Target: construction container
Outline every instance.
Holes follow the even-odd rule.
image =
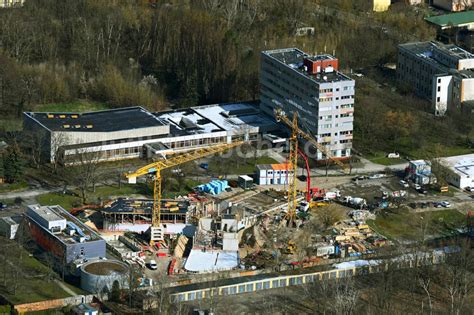
[[[238,183],[239,187],[243,188],[244,189],[249,189],[252,187],[253,183],[253,178],[249,176],[245,175],[242,175],[238,177]]]

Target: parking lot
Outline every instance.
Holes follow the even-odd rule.
[[[362,198],[366,199],[368,205],[380,202],[384,196],[388,196],[391,200],[398,199],[397,206],[405,205],[413,209],[426,209],[455,208],[459,205],[464,207],[467,204],[474,201],[474,193],[457,189],[450,185],[448,193],[442,193],[429,186],[416,190],[414,183],[406,182],[401,183],[401,177],[394,175],[377,175],[373,176],[356,176],[348,183],[338,186],[338,188],[341,192],[341,196],[349,196]]]

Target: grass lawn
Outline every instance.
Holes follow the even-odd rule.
[[[12,118],[4,119],[0,119],[0,130],[11,131],[18,131],[22,130],[22,124],[23,120],[20,118],[10,117]]]
[[[371,228],[378,233],[392,240],[421,240],[423,235],[423,230],[425,230],[425,234],[427,238],[450,235],[451,233],[455,233],[455,229],[463,227],[465,223],[465,216],[461,213],[454,209],[435,211],[420,213],[413,213],[406,209],[395,209],[381,212],[375,220],[368,220],[367,222]]]
[[[182,196],[187,194],[193,191],[193,188],[203,183],[192,179],[185,179],[184,181],[184,185],[180,186],[177,186],[173,185],[173,186],[170,190],[165,187],[164,188],[162,197],[165,198],[173,198],[180,195]],[[180,188],[175,188],[178,187]]]
[[[4,296],[9,302],[16,304],[26,303],[52,299],[64,298],[70,295],[61,288],[53,281],[48,279],[51,272],[49,268],[33,257],[24,249],[18,246],[16,242],[5,239],[1,236],[2,250],[8,251],[6,258],[6,262],[2,264],[2,274],[6,276],[8,285],[4,288],[0,283],[0,295]],[[13,283],[17,284],[16,292],[13,292]],[[15,270],[19,270],[18,277]],[[71,287],[75,291],[81,291]]]
[[[235,157],[224,159],[217,157],[212,158],[209,162],[209,169],[210,173],[215,175],[232,174],[247,174],[254,173],[255,169],[255,165],[260,164],[274,164],[279,163],[271,157],[265,156],[261,156],[256,159],[252,158],[241,158]],[[236,159],[240,159],[237,163]]]
[[[79,205],[80,203],[80,198],[75,196],[68,195],[59,193],[48,193],[46,194],[40,195],[36,197],[37,202],[42,205],[59,205],[63,207],[64,209],[69,210]]]
[[[389,158],[387,157],[383,154],[379,154],[372,157],[369,157],[369,160],[374,163],[387,166],[399,164],[406,162],[406,160],[398,158]]]
[[[84,100],[78,100],[68,103],[59,103],[41,104],[34,106],[34,111],[41,112],[85,112],[103,110],[110,109],[106,104],[96,102],[92,102]]]
[[[10,192],[24,190],[28,188],[28,184],[26,181],[23,181],[19,182],[11,184],[0,184],[0,193]]]

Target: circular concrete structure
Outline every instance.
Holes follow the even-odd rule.
[[[108,292],[112,290],[113,284],[116,280],[121,288],[128,288],[128,283],[129,269],[128,265],[122,262],[114,260],[99,260],[95,261],[89,262],[81,266],[81,288],[91,293]]]

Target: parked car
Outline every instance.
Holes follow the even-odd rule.
[[[433,202],[433,207],[438,208],[444,207],[443,206],[441,202],[440,202]]]
[[[157,270],[158,267],[156,261],[154,260],[150,260],[149,264],[148,262],[148,267],[152,270]]]
[[[469,186],[465,187],[465,190],[469,192],[474,192],[474,186]]]
[[[357,176],[353,178],[352,177],[352,181],[363,180],[367,179],[369,177],[362,175],[358,176]]]
[[[450,202],[446,201],[441,201],[440,203],[442,207],[446,208],[450,208],[451,206]]]
[[[401,180],[399,181],[400,185],[401,185],[406,188],[410,187],[409,186],[409,185],[405,180]]]
[[[0,210],[6,209],[7,207],[7,205],[5,203],[1,202],[0,203]]]
[[[427,194],[428,192],[425,188],[421,187],[418,189],[417,188],[417,192],[421,194]]]
[[[415,183],[413,186],[414,189],[418,191],[420,188],[421,190],[421,185]]]
[[[377,179],[386,177],[386,175],[384,174],[380,174],[380,173],[378,174],[374,174],[368,177],[370,179]]]
[[[398,152],[391,152],[393,153],[388,153],[386,157],[389,158],[400,158],[400,156]]]

